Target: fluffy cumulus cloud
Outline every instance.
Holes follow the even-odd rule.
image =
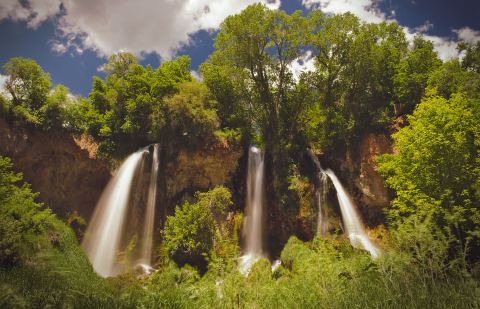
[[[35,27],[43,21],[50,17],[56,17],[58,39],[51,42],[52,49],[61,54],[73,48],[78,53],[85,49],[91,49],[104,56],[109,55],[120,50],[126,50],[138,54],[155,52],[165,58],[169,58],[181,47],[191,43],[191,35],[200,30],[210,30],[218,28],[223,19],[227,16],[239,12],[252,3],[259,2],[266,4],[269,8],[279,8],[280,0],[177,0],[148,0],[140,1],[118,0],[28,0],[24,1],[16,0],[2,0],[0,7],[0,19],[7,18],[26,21],[30,27]]]
[[[305,53],[295,60],[289,65],[289,69],[290,69],[293,75],[294,79],[298,81],[300,77],[301,73],[306,72],[314,71],[315,69],[315,59],[311,51],[306,51]]]
[[[383,0],[302,0],[303,5],[310,9],[321,9],[324,13],[341,14],[346,12],[350,12],[356,15],[363,21],[377,23],[385,21],[390,22],[397,21],[394,19],[395,13],[394,11],[388,16],[378,8],[378,4]],[[425,38],[433,42],[435,49],[443,60],[458,56],[457,46],[459,41],[475,42],[480,40],[480,31],[476,31],[467,27],[465,28],[452,30],[452,37],[441,37],[427,34],[434,26],[428,20],[424,24],[413,28],[403,27],[407,37],[411,41],[417,32],[423,34]]]
[[[35,29],[43,22],[49,18],[56,16],[60,12],[61,0],[31,0],[27,1],[11,0],[2,0],[0,3],[0,20],[5,19],[10,19],[16,21],[26,21],[29,27]]]
[[[24,6],[17,0],[2,0],[0,3],[0,20],[6,19],[10,19],[14,21],[24,21],[30,19],[31,12],[28,8]]]
[[[361,19],[367,22],[379,23],[387,19],[386,14],[379,10],[377,6],[377,1],[373,0],[302,0],[303,5],[309,9],[321,9],[323,12],[335,14],[341,14],[346,12],[350,12],[356,15]]]
[[[463,27],[465,28],[457,29],[453,30],[456,34],[460,40],[470,43],[475,43],[480,41],[480,31],[477,31],[472,29],[468,27]]]

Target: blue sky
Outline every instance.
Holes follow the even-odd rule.
[[[419,31],[432,40],[441,57],[445,59],[456,56],[456,45],[459,40],[474,42],[480,40],[480,0],[437,1],[427,0],[257,0],[139,0],[135,1],[117,0],[0,0],[0,67],[12,57],[20,56],[34,59],[51,75],[53,83],[65,84],[75,94],[88,95],[93,75],[104,76],[99,68],[111,53],[121,50],[128,50],[138,55],[142,64],[150,64],[155,67],[163,60],[186,54],[192,58],[192,68],[194,72],[213,50],[213,40],[219,25],[226,16],[237,13],[251,3],[262,2],[273,8],[280,8],[290,13],[298,9],[306,12],[318,8],[328,13],[342,13],[349,10],[368,22],[395,21],[404,26],[409,38]],[[307,56],[298,68],[303,70],[310,60]],[[0,75],[0,82],[5,77]]]

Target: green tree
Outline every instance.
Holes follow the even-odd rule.
[[[438,93],[439,94],[448,99],[453,93],[463,92],[468,96],[474,98],[480,98],[480,73],[470,70],[464,68],[458,59],[452,59],[444,63],[436,70],[431,73],[428,79],[427,87],[431,88],[435,88]]]
[[[393,135],[396,150],[395,154],[384,155],[379,158],[380,171],[386,179],[386,183],[397,193],[388,212],[391,224],[398,226],[412,221],[431,220],[442,230],[455,236],[461,246],[470,245],[470,249],[477,250],[480,244],[480,190],[480,158],[478,149],[480,145],[480,105],[478,100],[469,99],[460,94],[455,94],[448,100],[435,95],[428,95],[409,118],[409,125],[403,128]]]
[[[240,128],[244,131],[244,135],[248,137],[251,127],[251,110],[249,109],[250,103],[248,90],[248,76],[246,72],[240,69],[224,64],[213,64],[212,61],[207,61],[200,66],[200,71],[203,77],[203,81],[217,101],[217,111],[221,127]]]
[[[16,57],[9,60],[4,66],[5,73],[8,77],[5,83],[5,87],[12,98],[12,108],[14,113],[22,117],[29,122],[38,125],[40,124],[39,113],[40,108],[45,104],[51,86],[50,77],[34,60],[20,57]]]
[[[313,48],[316,70],[309,81],[317,88],[316,102],[305,113],[305,127],[310,143],[325,150],[342,148],[349,145],[357,134],[373,128],[382,127],[389,123],[389,117],[392,113],[391,104],[394,98],[394,90],[393,79],[396,67],[406,52],[407,44],[405,36],[401,28],[395,23],[370,24],[361,22],[357,17],[350,13],[328,17],[314,11],[309,17],[310,29],[309,41]]]
[[[110,56],[108,63],[104,65],[104,69],[108,74],[105,80],[94,76],[92,90],[89,95],[92,108],[82,104],[75,109],[77,113],[85,113],[84,126],[89,127],[89,132],[101,141],[100,149],[103,153],[108,154],[116,153],[122,155],[132,151],[143,145],[156,141],[157,136],[154,128],[157,124],[151,122],[153,112],[164,105],[163,99],[179,91],[178,84],[192,79],[190,72],[190,58],[183,56],[171,61],[164,62],[155,70],[149,66],[145,67],[140,65],[134,55],[127,53],[120,53]]]
[[[165,98],[161,104],[155,106],[151,116],[152,122],[152,134],[165,147],[170,148],[174,146],[182,145],[188,147],[199,146],[198,142],[205,142],[212,137],[214,132],[218,128],[219,123],[216,111],[216,102],[205,85],[196,81],[182,83],[178,85],[178,93]]]
[[[45,104],[41,107],[40,112],[42,127],[47,130],[56,129],[61,129],[67,125],[66,120],[67,105],[71,104],[72,99],[70,98],[69,89],[62,85],[57,85],[53,90],[48,96]]]
[[[287,138],[283,138],[283,130],[286,126],[282,122],[282,114],[287,115],[286,111],[291,103],[289,91],[294,85],[294,80],[288,64],[301,55],[301,49],[305,40],[306,22],[299,11],[289,15],[282,11],[273,11],[260,4],[256,4],[248,7],[239,14],[227,17],[220,27],[215,43],[216,50],[209,59],[210,64],[229,69],[220,71],[234,83],[248,86],[249,91],[248,96],[249,122],[261,137],[265,147],[267,164],[269,168],[272,197],[277,203],[281,200],[281,188],[286,187],[287,157],[289,143]],[[288,121],[296,122],[295,118]]]
[[[468,43],[464,42],[461,42],[458,47],[458,48],[460,52],[464,52],[465,54],[462,60],[462,66],[467,69],[469,70],[480,74],[480,41],[475,44]]]
[[[229,190],[223,187],[218,187],[204,193],[197,192],[195,196],[197,202],[193,203],[185,202],[182,206],[176,207],[174,216],[168,216],[165,225],[163,233],[164,239],[164,246],[168,256],[181,265],[188,263],[192,265],[198,266],[203,270],[205,270],[207,259],[210,255],[215,243],[215,237],[222,237],[222,224],[225,222],[227,209],[232,205],[231,194]]]
[[[424,94],[428,79],[430,73],[439,67],[442,63],[437,54],[434,50],[433,43],[420,36],[416,36],[413,43],[413,47],[406,57],[398,64],[394,80],[396,103],[399,104],[401,111],[405,113],[411,113],[415,107],[420,101]]]
[[[28,184],[21,183],[23,175],[12,172],[12,164],[10,159],[5,157],[0,157],[0,266],[8,268],[25,261],[27,257],[37,250],[37,246],[41,246],[46,240],[38,236],[43,234],[51,225],[51,219],[52,213],[48,210],[40,210],[41,204],[35,202],[36,194],[32,192]]]

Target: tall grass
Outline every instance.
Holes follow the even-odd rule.
[[[96,276],[75,241],[73,234],[65,236],[63,250],[51,257],[46,258],[45,268],[24,266],[7,271],[0,271],[0,306],[5,307],[26,307],[30,308],[51,307],[92,308],[480,308],[480,292],[479,281],[460,263],[452,263],[449,267],[435,262],[427,264],[410,254],[392,249],[374,261],[366,252],[352,248],[346,239],[318,239],[305,243],[292,236],[280,255],[282,265],[272,273],[270,261],[262,260],[255,265],[247,278],[238,273],[236,260],[212,259],[208,271],[201,277],[195,268],[188,266],[179,269],[173,262],[165,264],[159,271],[148,277],[138,277],[131,273],[115,278],[103,279]],[[436,259],[432,256],[426,258]]]
[[[192,276],[191,281],[182,281],[179,274],[182,270],[171,268],[152,277],[148,291],[149,296],[141,301],[144,306],[149,307],[165,306],[179,308],[479,308],[480,290],[477,280],[460,268],[439,269],[426,271],[421,264],[416,264],[409,255],[400,253],[390,253],[374,261],[366,252],[352,249],[347,240],[325,239],[317,239],[310,243],[303,243],[292,236],[281,255],[282,266],[272,274],[269,261],[264,260],[256,264],[247,278],[241,276],[235,267],[224,269],[223,273],[208,273],[202,278]]]

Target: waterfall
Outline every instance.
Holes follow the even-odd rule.
[[[317,169],[317,174],[316,176],[317,180],[317,184],[315,188],[315,196],[317,207],[317,235],[322,236],[326,236],[328,229],[328,215],[326,207],[327,199],[326,197],[328,189],[328,177],[322,167],[316,155],[310,150],[308,152]]]
[[[240,259],[240,272],[246,276],[249,272],[250,268],[263,256],[262,239],[262,207],[264,196],[264,156],[261,150],[256,147],[251,147],[249,151],[247,179],[247,186],[246,215],[244,223],[245,245],[245,253]]]
[[[326,207],[327,203],[328,180],[328,176],[322,171],[317,174],[319,184],[315,191],[318,212],[317,217],[317,235],[324,236],[327,234],[329,226],[328,225],[328,215]]]
[[[353,247],[362,247],[370,253],[375,258],[379,256],[381,252],[379,248],[370,240],[365,231],[355,205],[350,197],[332,170],[327,169],[325,172],[331,180],[337,192],[337,195],[341,211],[345,230]]]
[[[146,209],[144,222],[144,226],[142,242],[142,247],[140,263],[142,263],[145,269],[150,269],[152,252],[153,238],[155,211],[157,188],[158,170],[158,152],[159,144],[154,144],[153,149],[152,162],[148,192],[148,195]]]
[[[82,244],[96,272],[104,277],[112,276],[118,273],[118,268],[115,264],[115,259],[120,243],[122,234],[122,230],[128,206],[132,182],[146,151],[143,149],[131,155],[123,162],[115,176],[111,179],[106,188],[102,194],[94,212],[92,219],[86,231],[85,237]]]

